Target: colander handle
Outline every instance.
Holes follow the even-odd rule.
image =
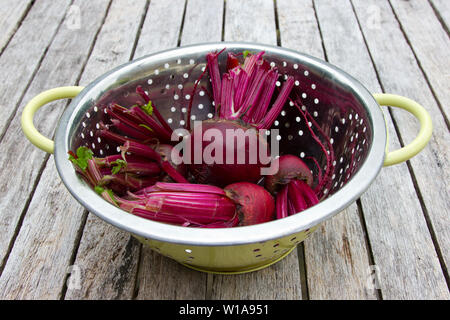
[[[84,88],[79,86],[69,86],[67,87],[61,87],[48,90],[41,93],[33,98],[25,107],[22,114],[21,121],[22,130],[27,138],[36,146],[42,150],[49,153],[53,153],[54,149],[54,142],[40,133],[35,127],[33,121],[34,115],[39,108],[53,101],[62,99],[73,98],[77,96]]]
[[[416,138],[409,144],[401,148],[401,149],[389,152],[388,149],[388,142],[386,148],[386,154],[384,164],[384,166],[388,166],[400,163],[410,159],[421,151],[426,146],[430,139],[432,134],[432,123],[430,115],[425,109],[425,108],[416,102],[408,98],[402,96],[390,94],[375,94],[373,95],[380,106],[388,106],[401,108],[413,114],[420,122],[420,130]]]

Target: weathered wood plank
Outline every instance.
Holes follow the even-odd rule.
[[[226,0],[225,27],[224,34],[225,40],[232,41],[256,42],[274,45],[277,45],[277,40],[274,10],[274,5],[273,1],[261,0],[248,0],[244,2],[237,0]]]
[[[69,262],[74,246],[74,240],[77,236],[81,225],[80,206],[72,200],[72,197],[64,187],[56,172],[52,156],[30,204],[29,211],[25,218],[19,234],[0,279],[0,299],[60,299],[66,276],[70,271]],[[72,283],[77,286],[77,280]],[[79,275],[73,268],[74,274]]]
[[[174,260],[167,258],[147,247],[142,248],[141,262],[138,277],[138,282],[139,290],[136,298],[140,300],[155,299],[169,299],[173,300],[180,299],[184,299],[188,300],[193,299],[205,299],[206,289],[206,274],[195,271],[183,266]]]
[[[222,24],[224,4],[224,0],[211,0],[207,2],[203,0],[189,0],[187,4],[186,12],[181,41],[181,45],[184,45],[198,43],[213,41],[220,41],[222,32]]]
[[[0,29],[2,32],[0,35],[0,52],[4,49],[10,39],[14,34],[19,26],[26,13],[29,9],[32,4],[32,0],[24,0],[14,1],[2,0],[0,3]]]
[[[445,26],[447,33],[450,23],[450,5],[449,1],[445,0],[430,0],[431,5],[432,5],[437,13],[438,16],[441,21]]]
[[[68,286],[65,296],[65,300],[72,300],[87,299],[91,300],[116,299],[132,299],[134,292],[135,278],[136,276],[140,250],[140,245],[138,241],[131,237],[129,233],[119,230],[111,225],[101,220],[91,213],[89,213],[78,250],[76,258],[73,265],[80,270],[79,286]],[[75,213],[79,216],[80,212]]]
[[[205,299],[206,294],[207,278],[206,274],[191,270],[147,248],[143,248],[139,276],[139,288],[138,299]],[[183,30],[181,36],[181,45],[187,45],[200,42],[217,41],[221,39],[222,28],[223,2],[216,0],[212,1],[198,0],[193,1],[188,1],[184,21]],[[177,43],[173,43],[169,45],[175,47]],[[177,32],[174,28],[172,32]]]
[[[2,99],[0,110],[0,138],[8,126],[23,93],[34,73],[39,66],[40,60],[53,37],[68,7],[70,0],[60,1],[54,3],[50,1],[39,1],[33,6],[19,29],[15,34],[0,58],[0,77],[1,83],[6,84],[0,87],[0,95]],[[36,32],[36,25],[40,25],[40,32]],[[47,21],[43,25],[41,21]]]
[[[291,254],[281,261],[267,268],[260,271],[234,276],[211,275],[208,279],[208,299],[301,299],[301,287],[298,255],[295,249]],[[225,41],[251,41],[275,45],[277,44],[273,1],[248,1],[244,2],[227,0],[225,17],[226,21],[225,26]]]
[[[137,294],[136,299],[204,299],[206,287],[206,275],[189,269],[174,261],[144,246],[141,251],[141,262],[139,266],[139,271],[136,290]],[[151,1],[146,20],[143,26],[141,34],[136,50],[135,56],[137,57],[177,46],[182,23],[185,0],[179,0],[170,2],[158,0],[160,1]],[[199,20],[199,23],[184,30],[181,41],[188,45],[188,40],[183,39],[194,39],[190,32],[195,32],[205,26]],[[166,15],[172,17],[169,21],[163,21],[157,18]],[[192,15],[192,9],[187,9],[190,13]],[[185,19],[190,20],[187,16]]]
[[[368,256],[368,251],[364,239],[364,233],[358,218],[358,208],[355,202],[346,209],[330,220],[323,223],[313,235],[305,241],[305,255],[307,279],[309,298],[315,300],[320,299],[341,300],[368,299],[372,300],[377,298],[376,292],[369,287],[368,283],[371,274]]]
[[[65,299],[132,299],[134,292],[134,287],[140,251],[140,244],[129,233],[119,230],[89,213],[77,253],[74,265],[78,266],[82,271],[81,283],[80,287],[69,287],[66,292]],[[131,55],[136,36],[145,12],[146,0],[114,0],[111,5],[105,22],[99,34],[80,81],[80,85],[85,85],[113,67],[128,61]]]
[[[9,297],[36,298],[41,296],[47,298],[57,298],[61,293],[65,271],[75,243],[76,233],[60,233],[65,228],[76,230],[82,220],[80,208],[74,199],[61,197],[64,188],[54,182],[59,180],[50,168],[52,164],[47,164],[46,172],[51,171],[50,175],[43,175],[23,222],[23,226],[31,226],[19,232],[1,277],[0,282],[4,287],[3,294]],[[44,162],[46,155],[28,142],[21,131],[20,124],[20,114],[22,110],[20,107],[0,145],[3,151],[0,157],[0,163],[3,169],[0,173],[2,181],[1,214],[2,227],[1,256],[3,260],[20,218],[37,180],[39,171]],[[79,8],[83,22],[78,29],[64,27],[60,28],[23,100],[28,101],[37,94],[49,88],[75,83],[92,46],[96,32],[100,27],[110,0],[90,2],[80,0],[74,2]],[[54,103],[40,110],[35,119],[35,124],[44,135],[50,136],[63,110],[64,103]],[[50,243],[46,239],[46,234],[41,234],[41,230],[46,230],[46,223],[50,223],[56,231],[52,236],[59,236],[61,240],[53,239]],[[69,222],[65,222],[66,214],[76,208],[78,215],[69,217]],[[59,271],[46,272],[45,268],[50,261],[54,269]],[[54,255],[59,250],[61,245],[66,246],[63,254]],[[9,183],[12,172],[16,172],[14,184]],[[39,278],[41,282],[27,282]],[[17,270],[27,270],[23,273],[18,273]],[[59,213],[57,217],[52,217],[54,213]],[[45,192],[49,193],[48,197],[44,197]],[[65,207],[58,207],[63,202]],[[77,221],[71,222],[76,217]]]
[[[312,0],[302,0],[298,1],[294,0],[276,0],[280,34],[281,45],[284,47],[296,50],[319,58],[324,60],[324,56],[318,23],[315,16]]]
[[[418,155],[410,161],[422,198],[424,202],[440,249],[446,266],[450,264],[450,249],[448,245],[450,241],[450,220],[448,216],[450,205],[448,196],[450,176],[449,164],[450,154],[448,143],[450,137],[447,127],[437,104],[426,82],[410,48],[403,36],[396,19],[387,2],[353,0],[355,9],[380,78],[386,91],[404,95],[421,103],[429,112],[432,118],[434,129],[434,133],[428,146]],[[443,298],[448,297],[448,291],[442,277],[434,274],[435,268],[428,265],[432,260],[435,264],[435,255],[431,248],[420,246],[415,248],[416,254],[415,258],[429,284],[427,287],[433,289],[421,288],[421,293],[416,297],[431,298]],[[407,143],[414,139],[418,131],[418,124],[410,115],[403,111],[394,110],[393,114],[403,140]],[[378,224],[387,223],[381,212],[373,212],[365,216],[375,228],[369,228],[369,234],[372,240],[381,243],[380,237],[392,238],[386,231],[381,234],[375,230]],[[369,24],[370,20],[366,9],[367,5],[379,6],[379,10],[382,14],[379,25]],[[373,245],[374,251],[384,251],[378,255],[378,260],[390,257],[384,252],[386,248]],[[384,296],[389,297],[402,296],[396,291],[384,290]],[[414,241],[419,243],[424,241],[419,234]],[[389,284],[389,288],[400,290],[400,286]],[[389,35],[379,32],[380,29],[389,30]],[[389,261],[382,263],[389,266]],[[391,53],[396,52],[395,58]],[[397,174],[392,171],[391,175]],[[393,171],[389,168],[385,170]]]
[[[449,71],[450,62],[449,58],[450,46],[450,40],[446,32],[436,17],[430,5],[427,1],[414,0],[406,1],[394,0],[390,2],[399,21],[418,59],[423,70],[428,78],[429,82],[441,105],[443,111],[448,120],[450,116],[450,97],[448,93],[450,92],[450,75]]]
[[[414,298],[422,298],[426,296],[439,296],[442,290],[434,288],[424,291],[429,281],[439,284],[443,278],[442,273],[412,181],[406,164],[401,164],[390,168],[384,169],[368,190],[361,198],[362,208],[369,232],[370,243],[373,250],[374,262],[380,271],[382,280],[380,286],[383,297],[386,293],[391,299]],[[315,3],[326,50],[330,62],[336,64],[355,76],[373,92],[377,92],[381,90],[368,52],[358,26],[351,4],[348,2],[336,4],[320,0]],[[391,150],[399,148],[399,144],[390,117],[387,115]],[[428,270],[424,270],[422,259],[426,259]],[[372,219],[377,214],[378,220]]]
[[[300,275],[299,270],[297,251],[295,249],[291,254],[279,262],[269,267],[256,272],[238,275],[228,276],[211,275],[208,279],[208,287],[210,291],[207,298],[214,299],[231,300],[235,299],[244,300],[259,300],[263,299],[276,300],[292,300],[301,299]]]
[[[165,0],[155,0],[150,2],[148,10],[144,24],[142,28],[138,44],[135,53],[134,58],[138,58],[145,55],[177,46],[182,22],[185,2],[185,0],[163,1]],[[160,17],[171,17],[167,19],[163,19]]]
[[[368,274],[369,260],[362,227],[359,217],[357,204],[353,204],[331,220],[324,223],[319,228],[304,244],[309,298],[314,299],[372,299],[376,298],[375,292],[366,290],[366,282]],[[297,1],[291,0],[277,0],[278,16],[282,46],[291,48],[324,59],[324,54],[319,30],[312,1],[308,0]]]

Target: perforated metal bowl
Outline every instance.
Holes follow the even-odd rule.
[[[56,165],[63,182],[75,198],[90,211],[115,226],[129,232],[158,252],[198,270],[225,273],[236,273],[252,271],[265,267],[283,258],[312,232],[320,223],[346,208],[362,194],[376,177],[384,162],[387,139],[386,127],[382,110],[373,96],[356,80],[336,67],[310,56],[278,47],[246,43],[226,43],[222,42],[183,47],[150,55],[123,65],[101,76],[78,94],[79,89],[71,88],[72,92],[56,91],[44,101],[42,96],[31,102],[24,113],[24,131],[33,143],[51,153],[53,146],[51,142],[38,134],[27,122],[32,121],[33,113],[42,105],[52,100],[77,95],[61,118],[56,133],[54,147]],[[184,127],[185,109],[190,99],[194,99],[193,104],[192,120],[203,120],[213,116],[213,107],[208,93],[211,89],[208,76],[203,78],[195,95],[191,96],[194,83],[206,66],[206,53],[224,48],[228,51],[239,53],[245,50],[265,52],[264,58],[277,67],[281,75],[292,75],[295,79],[294,94],[302,100],[303,106],[331,139],[335,157],[331,189],[325,191],[326,199],[310,209],[283,219],[257,225],[223,229],[206,229],[182,227],[147,220],[128,213],[103,200],[78,176],[67,158],[67,152],[84,144],[92,149],[97,157],[117,153],[117,145],[103,140],[98,134],[99,121],[107,121],[104,106],[113,101],[128,107],[141,99],[135,92],[136,85],[142,85],[154,103],[173,128]],[[280,154],[294,154],[308,161],[308,156],[315,156],[323,170],[327,161],[317,144],[313,143],[305,122],[295,107],[288,103],[274,124],[280,133]],[[220,64],[225,65],[226,54],[222,54]],[[411,151],[401,159],[412,156]]]

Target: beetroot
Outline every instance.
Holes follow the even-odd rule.
[[[278,161],[278,167],[279,169],[277,173],[273,175],[265,177],[265,187],[272,193],[276,193],[282,186],[288,184],[292,179],[304,180],[310,187],[313,182],[313,176],[311,171],[307,165],[299,158],[295,156],[291,155],[284,155],[273,161]]]
[[[260,186],[252,183],[244,182],[238,182],[225,187],[224,189],[228,196],[238,204],[237,210],[240,226],[247,226],[267,222],[273,220],[275,205],[273,198],[267,190]]]
[[[276,215],[277,219],[283,218],[300,212],[318,203],[319,199],[311,186],[313,182],[313,176],[311,171],[305,163],[298,157],[291,155],[283,155],[277,159],[279,167],[278,173],[265,177],[265,187],[274,194],[276,194]]]
[[[259,155],[261,148],[267,158],[270,152],[266,140],[260,136],[256,130],[247,125],[236,121],[214,119],[202,121],[202,130],[194,128],[193,132],[189,138],[191,147],[191,163],[188,168],[197,182],[217,185],[222,187],[235,182],[244,181],[252,182],[256,183],[261,178],[261,169],[264,165]],[[218,133],[217,137],[222,137],[219,139],[210,139],[214,141],[205,141],[205,134],[214,133]],[[201,143],[201,147],[195,145]]]
[[[149,219],[183,226],[217,228],[254,225],[285,217],[302,211],[316,204],[329,188],[334,154],[329,139],[309,114],[299,108],[300,98],[293,99],[290,95],[294,85],[294,77],[287,75],[283,76],[263,58],[264,52],[236,54],[228,53],[226,65],[220,67],[217,60],[222,51],[207,54],[207,65],[193,86],[186,112],[181,113],[187,132],[191,133],[183,147],[182,157],[185,162],[180,164],[174,153],[173,130],[150,99],[148,93],[139,85],[135,91],[144,101],[127,108],[113,102],[104,108],[110,119],[104,123],[99,123],[99,135],[119,146],[120,154],[97,158],[85,147],[80,147],[76,153],[70,152],[70,158],[79,174],[106,200],[133,214]],[[283,108],[288,98],[294,103],[304,119],[312,124],[308,129],[314,141],[319,145],[327,160],[324,175],[316,158],[311,158],[317,169],[316,181],[310,168],[298,157],[291,155],[284,155],[276,159],[279,169],[274,175],[264,177],[265,188],[257,184],[263,181],[261,174],[263,169],[270,164],[270,151],[265,135]],[[211,83],[212,93],[202,86],[215,109],[214,114],[200,124],[196,121],[191,131],[191,115],[194,98],[201,79],[207,72]]]

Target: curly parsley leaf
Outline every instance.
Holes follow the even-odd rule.
[[[244,50],[246,51],[243,51],[243,55],[244,61],[248,55],[252,53],[248,50]]]
[[[93,158],[93,153],[89,148],[82,146],[76,150],[76,156],[73,152],[69,152],[69,159],[73,164],[77,166],[84,171],[85,171],[88,165],[88,160],[89,160]]]
[[[141,106],[141,109],[149,115],[151,116],[153,112],[153,108],[151,100],[146,104],[148,105]]]
[[[113,175],[119,173],[122,168],[126,167],[127,163],[126,161],[119,159],[111,163],[113,166],[111,171]]]
[[[95,186],[94,191],[95,189],[95,192],[101,195],[105,190],[103,187],[99,186]]]

